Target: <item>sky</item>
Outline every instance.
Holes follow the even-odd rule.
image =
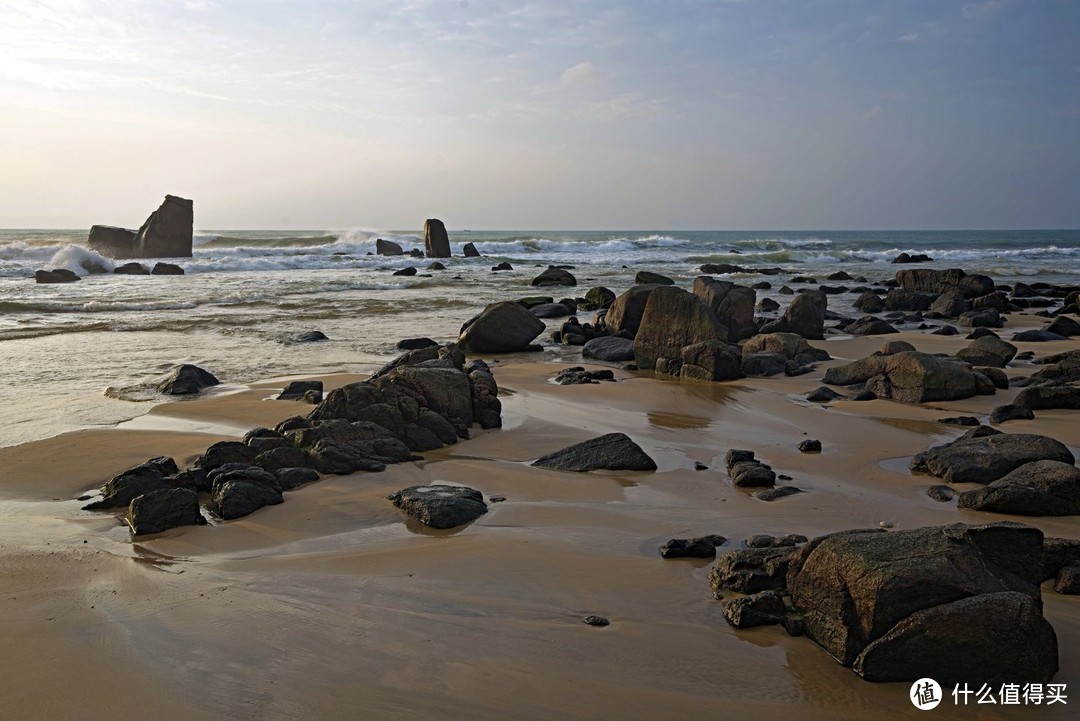
[[[0,0],[0,227],[82,228],[97,223],[137,227],[168,193],[194,199],[197,229],[421,228],[424,218],[441,217],[450,229],[732,229],[1079,228],[1080,213],[1080,3],[1070,0],[703,0],[532,2],[473,0],[326,1],[223,0]]]

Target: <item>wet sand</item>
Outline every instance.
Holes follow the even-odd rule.
[[[565,365],[508,357],[493,366],[504,406],[504,427],[378,473],[327,477],[244,519],[133,540],[117,514],[84,512],[75,498],[125,468],[160,454],[186,464],[210,443],[310,410],[301,403],[266,400],[285,382],[270,380],[236,392],[155,407],[148,416],[117,428],[93,429],[0,451],[0,565],[5,581],[0,602],[0,695],[10,718],[323,719],[469,718],[474,719],[846,719],[922,717],[907,699],[908,684],[871,684],[836,663],[814,643],[772,627],[736,631],[726,623],[705,579],[710,562],[660,559],[655,548],[668,538],[719,532],[730,540],[721,553],[753,533],[814,535],[887,523],[898,529],[958,522],[1016,519],[1052,535],[1080,538],[1076,518],[1037,519],[964,511],[924,494],[937,480],[908,472],[908,457],[964,431],[935,421],[949,415],[984,415],[1017,394],[1017,388],[963,401],[913,406],[884,401],[813,404],[802,398],[837,359],[804,376],[714,384],[666,381],[616,370],[617,383],[559,387],[548,380]],[[507,498],[470,526],[450,532],[426,530],[404,519],[384,496],[405,486],[438,481],[461,483]],[[658,462],[658,472],[569,474],[533,468],[527,462],[552,450],[610,431],[624,431]],[[722,458],[728,448],[749,448],[805,492],[767,504],[728,484]],[[1045,613],[1059,635],[1061,682],[1080,698],[1080,599],[1056,595],[1044,585]],[[908,334],[816,342],[839,360],[863,357],[887,340],[906,339],[925,351],[956,351],[964,338]],[[955,708],[949,699],[934,711],[936,718],[1070,719],[1072,706]],[[1036,420],[1009,422],[1003,430],[1051,434],[1080,454],[1080,424],[1066,411],[1038,411]],[[1080,345],[1057,342],[1016,344],[1041,356]],[[822,454],[801,454],[795,446],[806,437],[822,440]],[[611,627],[594,629],[581,622],[590,613],[611,618]],[[330,388],[362,377],[340,375],[324,378]],[[1039,368],[1016,361],[1010,375]]]

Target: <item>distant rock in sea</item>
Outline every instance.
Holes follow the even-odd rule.
[[[92,226],[88,239],[89,247],[107,257],[118,258],[192,257],[193,231],[193,201],[167,194],[162,205],[150,215],[137,232],[122,228],[100,225]]]

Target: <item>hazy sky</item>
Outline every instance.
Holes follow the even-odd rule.
[[[167,192],[194,198],[198,228],[419,228],[426,217],[440,217],[452,228],[849,228],[1080,227],[1080,3],[1073,0],[781,0],[513,2],[466,1],[328,2],[109,0],[0,1],[0,227],[86,227],[95,222],[137,227]]]

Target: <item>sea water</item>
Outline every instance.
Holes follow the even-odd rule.
[[[0,363],[6,379],[0,386],[0,445],[12,445],[78,428],[112,424],[144,413],[163,397],[129,390],[145,388],[179,362],[204,366],[226,383],[241,384],[282,375],[365,371],[393,356],[398,339],[420,336],[452,341],[462,323],[489,303],[531,295],[580,296],[597,284],[622,292],[640,269],[663,273],[688,288],[703,263],[784,268],[779,276],[737,275],[720,276],[744,284],[767,280],[773,287],[758,294],[789,302],[778,290],[795,275],[823,278],[838,269],[877,284],[905,267],[889,264],[900,252],[928,254],[935,268],[959,267],[992,276],[999,282],[1080,283],[1080,230],[983,231],[456,231],[449,234],[454,258],[441,260],[448,270],[427,272],[428,259],[374,256],[376,237],[397,242],[407,250],[424,245],[416,232],[351,229],[300,231],[198,231],[192,258],[176,260],[186,276],[133,276],[91,271],[110,270],[118,264],[85,248],[86,230],[0,230]],[[573,266],[579,288],[533,289],[529,281],[549,264]],[[33,271],[62,267],[84,276],[80,283],[35,284]],[[312,344],[290,344],[290,337],[309,330],[322,330],[331,340]],[[855,294],[829,295],[829,309],[850,314]],[[462,245],[472,242],[484,257],[462,258]],[[415,277],[393,276],[394,271],[411,265],[419,270]],[[506,261],[514,271],[493,273],[491,266]]]

